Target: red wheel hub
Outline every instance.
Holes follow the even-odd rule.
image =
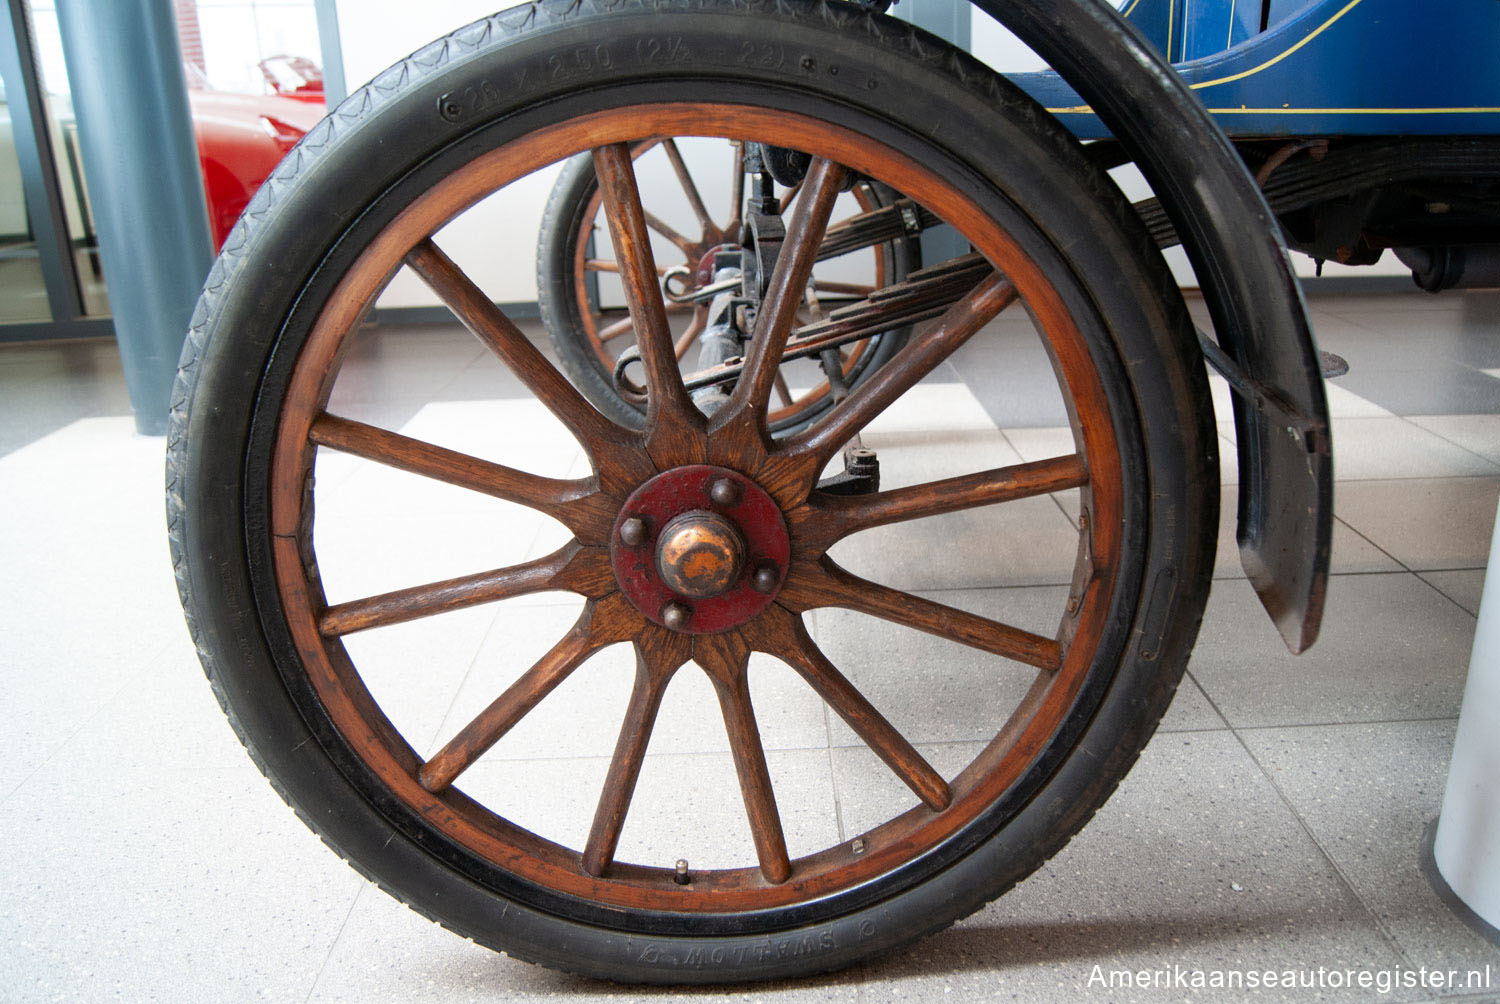
[[[612,568],[622,591],[646,618],[671,629],[696,634],[723,631],[752,619],[772,601],[784,582],[790,557],[789,536],[779,506],[757,483],[734,471],[704,464],[671,469],[644,483],[627,501],[613,525],[610,548]]]
[[[713,282],[713,277],[717,267],[717,257],[722,252],[738,252],[742,250],[741,246],[737,244],[726,243],[714,246],[704,253],[697,264],[694,276],[697,288],[701,288]]]

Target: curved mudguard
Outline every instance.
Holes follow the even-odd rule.
[[[1102,0],[971,0],[1037,52],[1086,100],[1144,174],[1172,220],[1197,275],[1222,348],[1232,363],[1240,477],[1237,536],[1244,570],[1291,651],[1300,652],[1316,640],[1326,592],[1332,525],[1332,465],[1327,402],[1305,304],[1271,211],[1225,135],[1185,83],[1139,33]]]

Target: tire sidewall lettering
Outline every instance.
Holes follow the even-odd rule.
[[[591,46],[576,46],[564,53],[554,53],[546,58],[551,80],[566,80],[592,73],[614,69],[615,61],[608,42]]]

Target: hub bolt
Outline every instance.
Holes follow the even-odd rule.
[[[772,592],[778,584],[780,576],[777,568],[771,565],[762,565],[752,574],[751,583],[753,589],[763,594]]]
[[[715,481],[710,488],[710,497],[715,504],[722,507],[730,507],[736,505],[741,499],[741,490],[739,485],[727,478],[722,478]]]
[[[670,629],[678,631],[684,630],[687,626],[691,617],[691,608],[684,603],[673,601],[666,604],[661,613],[661,618],[664,625]]]
[[[631,547],[639,547],[646,541],[648,528],[645,520],[639,517],[631,517],[622,523],[619,530],[619,537],[624,544]]]

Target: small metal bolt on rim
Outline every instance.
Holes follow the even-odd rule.
[[[622,522],[619,531],[619,536],[622,542],[631,547],[637,547],[644,543],[648,535],[648,527],[644,519],[633,517]]]
[[[670,629],[677,631],[686,629],[691,619],[692,612],[689,606],[680,602],[671,602],[666,605],[662,611],[661,616],[663,623]]]
[[[738,485],[729,479],[725,478],[714,482],[710,490],[710,497],[715,504],[722,507],[730,507],[736,505],[740,500],[742,494]]]

